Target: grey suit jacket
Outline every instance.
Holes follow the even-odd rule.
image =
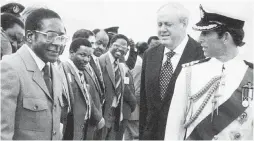
[[[112,106],[113,98],[115,95],[115,78],[112,65],[110,61],[109,54],[109,52],[108,52],[99,57],[99,61],[101,68],[104,82],[105,86],[105,102],[103,106],[103,110],[106,127],[111,127],[112,123],[112,121],[110,121],[110,114],[109,116],[110,109]],[[120,123],[122,112],[123,97],[124,89],[124,81],[123,83],[124,77],[124,73],[123,69],[121,65],[119,65],[122,78],[122,94],[119,101],[117,114],[119,117],[115,120],[118,120],[118,125],[120,125]]]
[[[61,106],[63,106],[62,95],[62,83],[59,75],[55,66],[51,65],[52,70],[53,92],[53,97],[50,95],[44,80],[42,74],[33,58],[32,57],[26,46],[22,46],[17,52],[11,55],[4,57],[0,63],[1,67],[1,135],[1,139],[16,140],[50,140],[61,139],[60,130],[60,120]]]
[[[89,96],[90,98],[89,98],[91,109],[91,117],[90,117],[88,122],[95,126],[98,124],[102,117],[102,115],[95,106],[92,99],[85,91],[74,69],[69,62],[64,62],[63,65],[64,70],[66,75],[69,86],[69,90],[71,102],[71,105],[72,109],[70,113],[72,115],[68,116],[65,135],[64,134],[64,139],[73,140],[87,139],[86,138],[85,131],[85,127],[86,127],[88,123],[84,120],[85,116],[85,114],[87,111],[87,105],[88,101],[86,101],[85,97]]]

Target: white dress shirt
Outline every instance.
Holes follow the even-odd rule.
[[[114,77],[115,77],[114,68],[114,63],[115,59],[111,53],[109,52],[108,51],[110,61],[111,63],[112,68]],[[121,93],[118,97],[118,99],[114,94],[114,97],[112,98],[114,98],[112,103],[112,107],[117,107],[118,104],[121,96]],[[117,60],[119,69],[120,69],[119,60]]]
[[[186,45],[188,41],[188,36],[186,35],[181,43],[173,50],[175,53],[175,54],[171,59],[172,66],[173,68],[173,72],[174,72],[182,55],[183,51],[184,50]],[[171,51],[171,50],[166,47],[165,46],[164,53],[164,54],[162,62],[162,67],[163,65],[166,61],[167,60],[167,56],[166,54]]]

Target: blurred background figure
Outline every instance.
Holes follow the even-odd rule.
[[[151,36],[151,38],[150,36],[147,42],[147,43],[149,47],[156,46],[159,44],[159,40],[158,36]]]
[[[124,135],[124,140],[138,140],[139,136],[139,116],[140,98],[140,93],[141,75],[142,61],[144,52],[148,49],[148,44],[145,42],[138,42],[136,45],[137,51],[138,53],[137,60],[134,67],[131,71],[133,78],[135,90],[135,95],[137,103],[134,112],[132,112],[127,124],[127,126]]]
[[[93,54],[98,57],[99,57],[106,52],[108,48],[107,48],[109,41],[109,37],[105,30],[101,29],[94,29],[93,32],[95,36],[95,47],[94,52]]]
[[[118,34],[118,32],[119,26],[112,26],[114,27],[109,27],[104,29],[106,33],[107,33],[109,37],[109,42],[111,40],[114,35]],[[111,43],[108,43],[108,48],[110,44]]]
[[[24,35],[25,35],[24,27],[24,23],[17,17],[12,14],[6,13],[2,14],[1,15],[1,58],[2,60],[2,56],[9,54],[15,53],[23,44]]]
[[[17,17],[21,17],[20,13],[26,8],[21,4],[17,3],[8,3],[2,6],[1,7],[1,13],[8,13],[12,14]]]

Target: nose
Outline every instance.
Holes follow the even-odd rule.
[[[165,32],[166,31],[166,27],[165,24],[161,24],[163,25],[159,26],[159,31],[161,32]]]

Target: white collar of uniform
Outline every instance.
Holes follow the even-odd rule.
[[[215,58],[211,58],[211,60],[209,61],[220,64],[222,67],[223,63],[226,70],[230,68],[234,68],[238,65],[236,64],[243,63],[243,59],[239,53],[234,57],[234,58],[226,62],[222,62],[218,60]]]
[[[186,34],[182,42],[174,49],[175,55],[182,55],[184,49],[188,41],[188,37]],[[164,51],[164,55],[167,55],[165,54],[171,51],[171,50],[166,47],[165,47]]]
[[[69,59],[66,61],[70,63],[70,65],[71,65],[78,76],[79,77],[80,77],[79,74],[80,71],[76,66],[71,59]]]
[[[28,51],[29,51],[32,57],[35,61],[40,71],[42,71],[43,67],[44,69],[45,64],[34,52],[30,47],[28,47],[29,46],[25,44],[21,47],[27,47]],[[47,64],[50,66],[50,65],[49,61]]]

